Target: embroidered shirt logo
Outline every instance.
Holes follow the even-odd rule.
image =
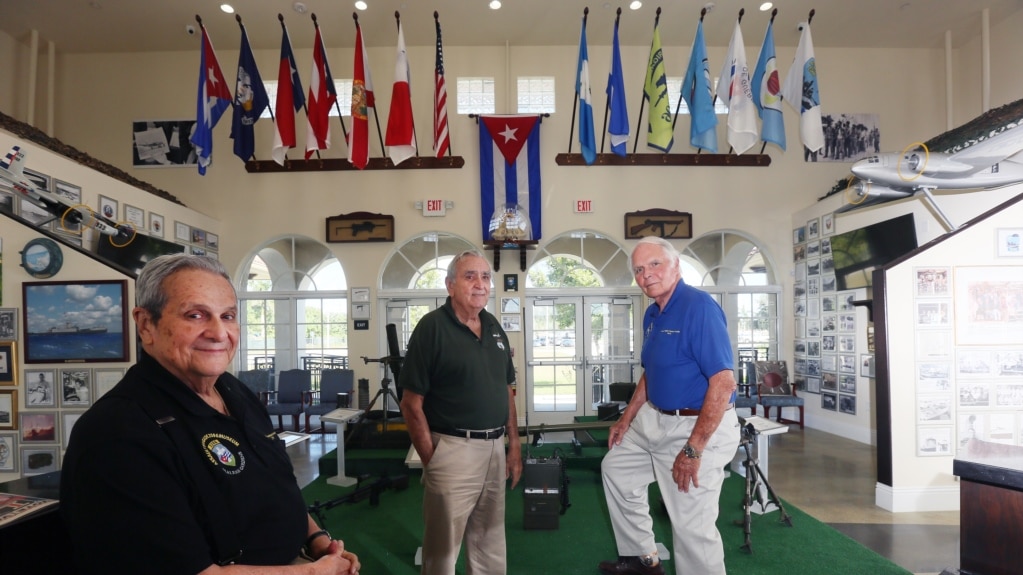
[[[226,435],[214,433],[203,435],[202,442],[204,451],[211,462],[228,475],[235,475],[242,472],[245,467],[245,457],[241,450],[238,441]]]
[[[505,346],[504,342],[499,333],[492,333],[493,337],[498,348],[503,351],[505,350]]]

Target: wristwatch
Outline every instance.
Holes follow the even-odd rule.
[[[687,457],[691,459],[700,459],[702,454],[694,448],[687,442],[682,449],[682,453]]]

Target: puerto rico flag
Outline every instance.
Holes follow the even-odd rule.
[[[496,209],[503,209],[504,204],[517,204],[529,214],[531,232],[530,240],[539,240],[541,236],[541,226],[540,117],[536,115],[519,115],[515,116],[480,116],[480,158],[482,235],[485,241],[492,239],[490,235],[489,224]]]

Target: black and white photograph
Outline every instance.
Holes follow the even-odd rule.
[[[219,237],[217,234],[210,232],[206,232],[205,247],[209,250],[215,251],[219,249]]]
[[[839,391],[842,393],[855,395],[857,387],[856,375],[842,374],[839,377]]]
[[[520,313],[521,307],[519,298],[515,297],[501,297],[501,313],[510,314]]]
[[[839,314],[839,332],[854,332],[856,325],[855,318],[855,314]]]
[[[834,372],[837,371],[837,355],[830,353],[822,354],[821,360],[822,370],[827,372],[828,371]]]
[[[60,180],[53,180],[54,188],[54,193],[60,197],[68,206],[73,206],[82,204],[82,191],[80,187]],[[76,235],[81,234],[82,228],[80,223],[71,222],[62,218],[57,220],[54,229],[59,232]]]
[[[950,374],[951,368],[949,362],[920,362],[917,367],[917,393],[923,393],[930,392],[947,391],[951,390]]]
[[[856,367],[856,357],[853,355],[839,355],[838,370],[841,373],[854,374],[857,372]]]
[[[839,394],[839,412],[852,415],[856,415],[856,397],[852,395]]]
[[[806,228],[807,230],[807,239],[812,240],[819,238],[820,234],[820,222],[819,218],[813,218],[807,222]]]
[[[996,384],[994,390],[996,407],[1009,408],[1016,409],[1023,408],[1023,383],[1013,383],[1009,384]]]
[[[16,473],[18,470],[18,450],[17,437],[16,433],[8,432],[0,433],[0,473]]]
[[[837,287],[837,282],[836,278],[834,274],[826,274],[822,276],[822,292],[828,293],[829,292],[835,292]]]
[[[18,324],[17,322],[18,312],[17,308],[0,308],[0,340],[14,340],[18,339]]]
[[[942,427],[924,427],[918,428],[918,456],[943,456],[951,454],[951,426],[946,426]]]
[[[8,191],[10,188],[0,188],[0,212],[4,212],[16,215],[18,213],[17,208],[17,199],[12,191]]]
[[[521,316],[517,314],[502,314],[501,317],[502,328],[507,332],[517,332],[521,331]]]
[[[821,393],[821,378],[817,377],[805,377],[805,385],[803,388],[806,392],[813,393]]]
[[[821,389],[827,391],[838,391],[838,374],[833,372],[824,372],[820,375],[822,380]]]
[[[91,403],[92,391],[92,370],[87,368],[68,368],[60,370],[61,388],[61,407],[83,407],[87,406]]]
[[[918,422],[942,422],[951,420],[952,406],[952,396],[949,394],[920,394],[918,397]]]
[[[838,311],[837,306],[837,298],[833,294],[828,296],[823,296],[821,299],[822,304],[821,305],[823,313],[832,313]]]
[[[132,123],[133,139],[133,167],[140,168],[175,167],[195,166],[197,162],[197,155],[194,145],[189,141],[196,123],[195,119],[180,120],[137,121]]]
[[[944,267],[915,268],[917,280],[917,296],[949,296],[949,286],[950,268]]]
[[[36,370],[30,369],[25,371],[25,395],[26,408],[40,408],[45,407],[49,408],[56,407],[55,376],[54,370],[50,369]]]
[[[824,147],[817,155],[817,161],[826,162],[854,162],[873,154],[880,153],[880,142],[879,115],[874,113],[843,113],[839,114],[826,114],[821,117],[824,131]]]
[[[49,447],[29,447],[21,446],[21,462],[22,468],[21,472],[24,477],[34,476],[52,472],[58,470],[59,459],[58,457],[59,447],[55,446]]]
[[[822,338],[822,352],[836,352],[836,344],[837,336],[833,335],[824,335]]]
[[[951,324],[951,305],[949,301],[922,300],[916,302],[916,323],[917,327],[925,328],[936,327],[949,327]]]
[[[837,394],[833,393],[823,392],[822,390],[821,397],[821,408],[825,410],[837,411]],[[822,387],[823,390],[823,384]]]
[[[959,448],[963,449],[971,439],[986,440],[986,426],[987,422],[984,414],[973,413],[959,414],[958,438]]]
[[[839,335],[837,340],[838,346],[838,351],[842,353],[850,353],[855,352],[855,339],[856,339],[854,335]]]
[[[875,369],[874,365],[875,357],[873,354],[861,354],[860,358],[860,375],[864,377],[871,378],[875,378]]]
[[[820,256],[820,241],[811,241],[806,244],[806,258],[815,258]]]
[[[952,333],[948,330],[916,330],[916,348],[917,358],[923,360],[946,358],[950,357],[952,350]]]
[[[960,408],[969,407],[988,407],[991,405],[990,400],[990,384],[986,382],[970,382],[959,385],[959,400],[958,404]]]

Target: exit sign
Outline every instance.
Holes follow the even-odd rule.
[[[445,200],[439,199],[428,199],[423,202],[423,216],[444,216],[446,213],[446,204]]]
[[[592,200],[575,200],[575,206],[574,211],[577,213],[592,213]]]

